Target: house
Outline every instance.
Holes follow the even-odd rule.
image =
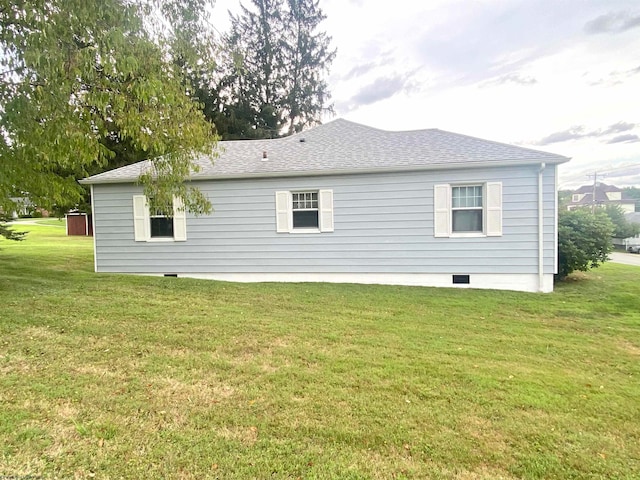
[[[598,206],[619,205],[625,213],[630,213],[635,211],[635,199],[623,199],[623,190],[617,187],[599,182],[597,182],[593,185],[582,186],[572,194],[571,200],[567,206],[568,211],[578,208]]]
[[[205,157],[196,160],[202,169],[190,179],[213,202],[214,214],[196,217],[184,212],[175,200],[173,218],[151,213],[136,178],[150,165],[144,161],[87,178],[92,190],[96,271],[192,277],[245,282],[259,281],[338,282],[467,287],[552,292],[557,253],[557,165],[570,159],[561,156],[434,129],[396,132],[384,131],[340,119],[282,139],[220,142],[221,153],[213,165]]]

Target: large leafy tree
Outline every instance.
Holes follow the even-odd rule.
[[[216,87],[200,89],[200,97],[207,106],[205,111],[216,125],[221,136],[225,139],[254,138],[272,138],[302,130],[306,126],[319,123],[323,112],[331,109],[328,86],[324,78],[335,56],[335,50],[331,49],[329,37],[318,28],[325,17],[316,0],[250,0],[249,6],[242,5],[239,15],[231,15],[231,29],[224,37],[225,51],[217,70],[217,78],[212,83]]]
[[[185,184],[184,180],[195,166],[193,152],[210,153],[216,138],[212,126],[204,117],[198,104],[189,96],[184,73],[177,60],[192,55],[181,37],[181,27],[197,25],[198,12],[204,11],[205,0],[130,1],[126,0],[15,0],[0,5],[0,129],[0,208],[6,212],[12,209],[11,197],[27,196],[36,204],[47,209],[56,205],[72,205],[82,200],[83,191],[77,179],[105,168],[120,153],[120,162],[143,157],[153,159],[152,168],[140,177],[147,193],[161,202],[174,195],[182,197],[188,210],[198,213],[209,211],[211,206],[201,193]],[[124,150],[136,153],[122,160]],[[177,19],[175,24],[166,19]]]

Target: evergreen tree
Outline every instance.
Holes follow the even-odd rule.
[[[335,57],[336,51],[330,48],[330,38],[323,32],[317,31],[319,25],[326,17],[322,12],[318,4],[319,0],[288,0],[288,10],[285,17],[285,24],[288,35],[289,41],[284,42],[284,61],[289,73],[286,77],[286,94],[283,104],[288,124],[287,131],[289,135],[300,131],[306,126],[317,124],[323,111],[332,107],[325,107],[330,97],[327,84],[323,77]]]
[[[251,0],[252,9],[242,5],[240,14],[231,16],[231,30],[225,37],[226,56],[219,67],[218,89],[212,92],[213,101],[209,113],[223,139],[252,138],[273,138],[298,131],[306,126],[319,123],[322,112],[332,108],[326,105],[330,97],[327,84],[323,78],[335,56],[335,50],[330,49],[330,38],[323,32],[316,31],[325,17],[315,0]],[[220,108],[212,107],[216,99]],[[206,104],[207,100],[200,95],[201,100]]]

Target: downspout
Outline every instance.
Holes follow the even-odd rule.
[[[543,194],[543,175],[546,165],[543,161],[538,172],[538,291],[543,293],[544,289],[544,217]]]
[[[94,185],[92,184],[90,185],[91,203],[92,227],[93,229],[92,235],[93,241],[94,263],[94,272],[98,272],[97,257],[96,239],[95,228],[95,223],[96,219],[95,212],[95,204],[94,189]],[[88,223],[87,227],[88,229]],[[88,222],[88,218],[87,221]]]

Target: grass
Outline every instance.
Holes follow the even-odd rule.
[[[64,227],[66,228],[66,220],[63,218],[55,218],[52,217],[48,218],[24,218],[16,220],[15,223],[19,226],[20,223],[25,223],[30,224],[34,223],[37,225],[44,225]]]
[[[63,230],[31,225],[25,243],[0,242],[0,475],[37,475],[43,478],[398,479],[588,479],[636,479],[640,468],[640,288],[638,267],[608,264],[590,273],[575,275],[547,295],[489,291],[321,284],[238,284],[185,279],[93,274],[92,238],[65,237]]]

